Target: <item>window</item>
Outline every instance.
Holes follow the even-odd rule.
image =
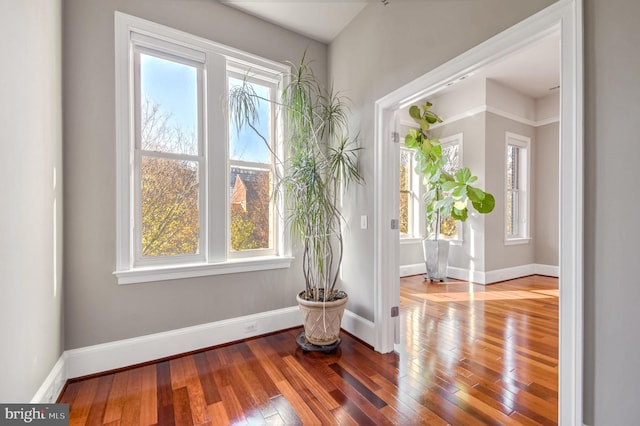
[[[443,154],[447,161],[443,171],[453,175],[462,167],[462,152],[463,134],[462,133],[443,138],[440,142]],[[452,241],[463,241],[462,231],[463,227],[461,222],[449,217],[441,219],[440,223],[439,238]]]
[[[203,175],[206,163],[202,143],[201,97],[203,65],[189,63],[179,56],[162,56],[152,50],[134,45],[134,156],[133,178],[134,188],[134,229],[139,230],[134,236],[137,265],[167,262],[172,257],[174,262],[202,260],[204,252],[203,247],[204,213]]]
[[[526,242],[529,238],[528,215],[529,197],[528,184],[529,152],[530,138],[507,132],[506,137],[506,156],[505,167],[506,171],[505,190],[505,240],[507,244],[511,243]]]
[[[253,79],[249,83],[254,91],[261,99],[258,104],[260,134],[267,136],[267,141],[261,140],[251,128],[243,128],[236,133],[236,125],[230,117],[229,124],[230,204],[229,206],[230,224],[229,229],[231,256],[254,256],[261,251],[271,255],[274,251],[274,233],[276,226],[272,198],[274,168],[272,151],[276,149],[274,142],[275,125],[273,105],[265,100],[273,100],[276,95],[276,86]],[[241,85],[244,74],[232,71],[228,73],[228,88]]]
[[[419,176],[415,171],[416,164],[414,155],[415,149],[400,147],[400,154],[400,239],[421,238],[422,233],[421,229],[420,196],[420,181]]]
[[[407,241],[411,239],[421,238],[425,233],[426,223],[421,201],[424,193],[420,176],[415,170],[416,166],[414,149],[400,147],[400,239]],[[440,142],[444,155],[447,159],[445,171],[453,175],[462,165],[462,151],[463,133],[444,138]],[[444,218],[440,224],[440,238],[452,241],[463,241],[462,223],[451,218]]]
[[[271,196],[275,173],[272,152],[277,152],[279,125],[275,108],[268,100],[276,98],[287,68],[282,65],[246,54],[176,30],[116,12],[116,79],[118,183],[117,188],[118,234],[116,275],[120,284],[287,267],[290,262],[288,243]],[[261,134],[268,135],[263,141],[247,128],[237,132],[224,104],[228,91],[245,78],[264,102],[259,107]]]

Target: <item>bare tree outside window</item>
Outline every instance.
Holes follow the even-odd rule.
[[[141,178],[142,250],[143,256],[166,256],[197,253],[199,236],[199,186],[197,162],[163,156],[156,153],[192,153],[197,147],[194,135],[189,135],[178,125],[170,121],[171,115],[163,111],[160,105],[147,98],[143,102],[141,122],[141,144],[144,150],[141,160]]]

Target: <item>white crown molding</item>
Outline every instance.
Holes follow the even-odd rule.
[[[455,122],[460,120],[472,117],[480,113],[488,112],[513,121],[534,127],[540,127],[559,122],[559,116],[551,117],[538,121],[531,120],[509,112],[493,107],[485,105],[481,105],[447,118],[444,122],[432,125],[430,129],[435,129]],[[407,120],[401,120],[399,124],[403,126],[411,127],[415,127],[415,123]]]

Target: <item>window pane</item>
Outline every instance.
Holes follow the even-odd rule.
[[[519,161],[520,148],[512,145],[507,146],[507,188],[514,189],[519,189],[519,174],[518,170],[519,166]]]
[[[142,256],[165,256],[191,254],[197,254],[199,247],[199,199],[198,165],[195,161],[176,160],[163,158],[143,157],[141,166],[142,188],[141,204],[142,216]]]
[[[506,230],[507,236],[519,236],[519,214],[518,210],[519,198],[519,194],[517,191],[509,190],[507,192],[507,197],[506,201],[507,205]]]
[[[450,174],[454,174],[457,170],[461,168],[460,161],[459,150],[460,146],[457,142],[453,144],[449,144],[442,147],[443,156],[446,158],[446,163],[444,167],[444,171]]]
[[[140,54],[140,59],[141,121],[140,125],[141,135],[141,146],[143,150],[193,155],[198,155],[197,127],[198,123],[197,68],[191,66],[145,54]]]
[[[272,241],[273,217],[271,205],[271,188],[272,182],[270,170],[259,169],[236,166],[231,166],[230,187],[231,206],[230,217],[231,249],[235,251],[272,248]]]
[[[260,135],[266,138],[266,141],[256,134],[255,130],[245,125],[238,132],[234,118],[230,116],[229,135],[229,145],[230,159],[233,160],[258,163],[271,163],[271,155],[267,143],[271,144],[271,108],[269,103],[266,99],[270,99],[270,91],[268,87],[252,83],[247,83],[254,93],[257,100],[257,108],[255,112],[259,118],[256,128]],[[235,78],[229,78],[229,90],[242,86],[243,81]]]
[[[460,147],[460,142],[455,142],[453,143],[449,143],[442,145],[442,153],[446,160],[444,168],[443,168],[446,173],[453,175],[461,168]],[[440,225],[440,231],[439,238],[446,240],[460,240],[461,238],[459,234],[459,222],[450,217],[441,218]]]
[[[460,239],[458,233],[458,221],[457,221],[451,217],[446,217],[441,220],[440,227],[440,238],[447,240],[456,240]]]
[[[520,226],[526,219],[521,211],[522,207],[522,203],[527,201],[520,198],[521,194],[525,194],[526,188],[526,180],[522,180],[523,161],[526,161],[526,155],[527,149],[519,146],[508,144],[507,149],[506,178],[507,199],[506,200],[506,222],[505,229],[507,237],[512,238],[516,238],[523,237],[526,232],[526,227]]]
[[[411,167],[412,164],[411,159],[411,152],[406,150],[400,149],[400,217],[399,215],[400,225],[399,229],[401,234],[410,234],[410,221],[409,216],[411,195],[410,190],[410,176],[412,172]]]

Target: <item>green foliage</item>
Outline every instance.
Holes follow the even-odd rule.
[[[417,170],[422,174],[426,190],[424,199],[427,222],[436,239],[442,229],[442,224],[446,222],[448,227],[454,222],[448,219],[465,222],[469,214],[469,202],[478,213],[485,214],[489,213],[495,208],[495,199],[493,195],[471,185],[476,182],[478,178],[472,174],[469,168],[464,167],[451,174],[446,172],[447,159],[444,155],[438,139],[430,139],[429,134],[430,125],[443,121],[429,109],[433,106],[429,101],[419,106],[415,105],[410,107],[409,114],[419,127],[415,129],[410,129],[405,137],[405,146],[416,149]]]
[[[292,69],[287,86],[283,88],[282,99],[278,101],[261,98],[250,90],[250,85],[244,84],[230,94],[229,107],[237,125],[245,123],[251,128],[266,142],[266,138],[257,131],[255,111],[257,102],[262,101],[276,103],[283,114],[285,127],[283,136],[284,159],[272,150],[280,174],[277,179],[275,195],[284,195],[285,210],[284,214],[292,236],[304,246],[302,263],[306,286],[306,298],[318,300],[322,294],[327,301],[333,297],[343,254],[343,242],[341,228],[342,215],[340,211],[339,195],[350,183],[361,184],[363,180],[358,168],[358,153],[360,149],[349,136],[347,99],[331,90],[323,88],[304,56],[298,65],[290,64]]]
[[[141,248],[143,256],[155,257],[197,253],[199,246],[199,205],[198,201],[199,191],[198,172],[196,164],[190,161],[170,159],[150,154],[141,157]],[[195,139],[179,127],[171,124],[171,114],[163,110],[161,105],[149,99],[145,99],[142,106],[141,138],[144,149],[154,152],[191,152]]]
[[[252,221],[248,218],[246,214],[242,214],[232,213],[231,222],[231,246],[233,250],[240,250],[255,249],[261,246],[257,243],[254,234],[255,230]]]

